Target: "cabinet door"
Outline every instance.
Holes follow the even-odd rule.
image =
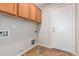
[[[32,4],[30,4],[30,19],[34,21],[36,21],[36,6]]]
[[[0,11],[5,12],[10,14],[17,15],[17,4],[15,3],[0,3]]]
[[[18,6],[18,16],[29,19],[29,4],[27,3],[19,3]]]
[[[40,23],[41,23],[42,17],[41,19],[42,14],[41,16],[41,10],[37,9],[37,16],[36,14],[37,18],[37,22]]]

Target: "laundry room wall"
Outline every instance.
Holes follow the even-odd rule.
[[[19,18],[15,16],[13,16],[6,14],[0,13],[0,31],[4,31],[2,30],[6,31],[5,30],[9,32],[8,36],[6,37],[0,37],[0,56],[14,56],[18,55],[24,51],[27,50],[36,44],[37,44],[37,38],[36,39],[37,33],[36,35],[35,30],[37,30],[37,24],[34,22],[26,20],[25,22],[23,18]],[[33,45],[31,45],[31,40],[32,40],[35,39],[36,41],[36,43]]]
[[[40,28],[39,37],[39,45],[40,45],[50,48],[52,47],[51,44],[52,46],[51,41],[51,8],[48,6],[44,6],[42,9],[42,23]]]

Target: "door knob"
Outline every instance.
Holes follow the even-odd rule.
[[[54,28],[53,26],[52,31],[55,32],[55,27]]]

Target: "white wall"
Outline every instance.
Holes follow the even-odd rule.
[[[79,56],[79,3],[77,4],[76,5],[76,52]]]
[[[22,20],[24,19],[15,17],[8,15],[7,15],[0,13],[0,30],[8,30],[9,32],[9,37],[3,37],[1,38],[0,36],[0,57],[1,55],[5,56],[3,55],[8,56],[14,55],[14,56],[19,54],[23,51],[28,49],[32,47],[31,44],[31,40],[34,38],[36,38],[35,30],[37,29],[37,24],[33,22],[29,21],[24,21]],[[22,49],[24,50],[21,50]]]
[[[51,9],[48,7],[43,7],[42,10],[42,22],[39,35],[39,44],[47,47],[51,48]]]

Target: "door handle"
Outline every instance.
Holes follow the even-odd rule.
[[[54,28],[53,26],[52,31],[55,32],[55,27]]]

